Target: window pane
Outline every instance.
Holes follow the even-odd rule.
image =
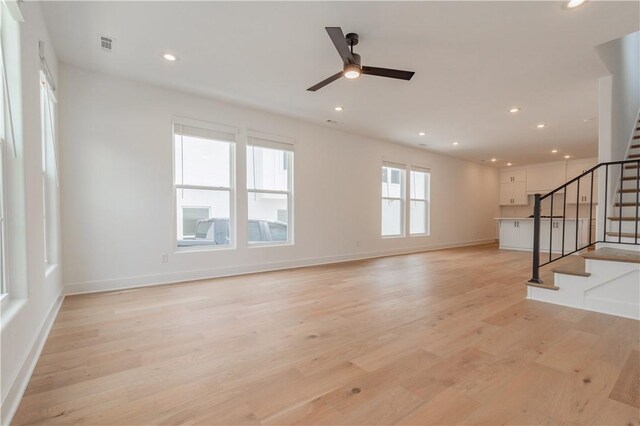
[[[382,169],[382,196],[385,197],[401,198],[403,196],[404,180],[404,170],[384,166]],[[386,178],[390,178],[387,180]]]
[[[273,222],[269,222],[268,227],[270,232],[271,240],[274,241],[287,241],[287,225]]]
[[[257,193],[251,192],[248,195],[248,210],[250,242],[263,241],[288,241],[288,195],[284,194]],[[265,231],[261,235],[260,239],[251,239],[251,227],[256,225],[251,225],[252,221],[259,223]]]
[[[260,222],[255,220],[250,220],[248,224],[248,238],[249,242],[258,242],[263,240],[260,227]]]
[[[194,236],[196,228],[197,222],[200,220],[209,219],[209,207],[183,207],[183,236]]]
[[[209,245],[227,245],[231,243],[229,220],[230,214],[230,192],[224,191],[181,189],[176,189],[177,213],[177,225],[178,247],[187,247]],[[198,206],[199,219],[195,220],[193,205]],[[189,217],[185,217],[185,213],[191,217],[191,222]],[[206,209],[207,215],[203,215]]]
[[[206,186],[223,187],[230,187],[230,165],[231,143],[187,136],[175,135],[175,179],[177,184]]]
[[[410,201],[410,234],[424,234],[427,232],[426,223],[426,201]]]
[[[411,199],[427,200],[427,173],[423,172],[411,171],[410,178],[411,178],[410,183]]]
[[[247,187],[250,189],[260,189],[288,191],[289,173],[290,171],[288,166],[291,161],[292,156],[292,152],[261,147],[247,146]]]
[[[399,200],[388,200],[382,199],[382,236],[399,235],[403,234],[402,233],[403,201]]]

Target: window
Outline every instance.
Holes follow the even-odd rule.
[[[247,147],[247,177],[248,199],[248,239],[250,244],[270,242],[284,243],[293,241],[292,227],[293,179],[293,147],[290,143],[277,142],[260,135],[252,133],[249,138],[249,143]]]
[[[223,247],[235,246],[234,187],[234,160],[236,133],[235,129],[225,126],[182,119],[173,125],[174,141],[174,184],[176,203],[177,247],[185,248],[218,246]]]
[[[410,180],[409,184],[410,188],[409,212],[410,220],[410,235],[424,235],[429,233],[428,219],[429,205],[429,173],[425,171],[410,170]]]
[[[405,170],[399,166],[383,165],[382,170],[382,236],[400,236],[404,235],[405,190]]]
[[[57,188],[57,176],[54,139],[55,131],[54,127],[55,101],[52,87],[44,72],[40,71],[40,78],[41,122],[41,139],[42,143],[41,150],[42,159],[41,168],[41,178],[43,201],[43,215],[42,217],[44,229],[44,262],[48,264],[56,264],[56,224],[55,203]]]

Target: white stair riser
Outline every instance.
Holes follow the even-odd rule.
[[[634,206],[622,206],[622,208],[618,207],[611,207],[607,209],[607,216],[609,217],[618,216],[620,215],[620,211],[622,211],[622,216],[625,217],[636,217],[636,207]],[[638,209],[639,215],[640,213],[640,207],[639,205]]]
[[[611,220],[613,221],[609,221],[608,229],[609,231],[618,232],[621,223],[621,228],[623,233],[634,233],[635,235],[636,229],[636,224],[638,224],[638,230],[640,233],[640,221],[615,221]]]
[[[622,197],[622,201],[625,203],[635,203],[637,199],[639,203],[640,201],[640,194],[638,194],[634,192],[635,193],[622,193],[617,195],[619,196],[616,196],[616,202],[620,200],[620,194]]]
[[[637,189],[637,180],[623,180],[623,189]]]
[[[640,252],[640,245],[619,244],[615,243],[608,242],[606,243],[599,243],[596,245],[596,249],[605,248],[610,248],[623,250],[627,250]]]
[[[620,242],[630,244],[635,244],[635,239],[633,238],[623,237],[619,239],[619,237],[617,236],[613,236],[607,235],[606,240],[606,242],[616,243]],[[639,235],[638,242],[639,244],[640,242],[640,237]],[[618,231],[614,231],[612,232],[616,232]]]

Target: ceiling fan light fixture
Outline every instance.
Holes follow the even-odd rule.
[[[344,74],[345,78],[350,79],[354,79],[358,78],[361,74],[361,69],[358,65],[352,64],[346,64],[344,68]]]

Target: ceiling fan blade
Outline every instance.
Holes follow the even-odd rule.
[[[325,27],[326,30],[333,43],[344,63],[354,63],[355,61],[350,49],[348,45],[344,34],[340,27]]]
[[[307,89],[307,91],[316,91],[321,88],[327,85],[343,76],[343,71],[341,71],[337,73],[326,79]]]
[[[364,66],[362,66],[362,73],[367,75],[371,75],[405,80],[410,80],[416,72],[383,68]]]

